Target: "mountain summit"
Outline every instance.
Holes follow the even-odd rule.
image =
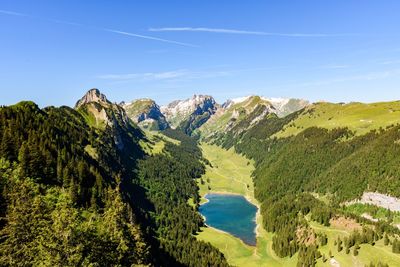
[[[103,130],[108,128],[113,134],[114,142],[120,150],[123,150],[128,139],[129,138],[120,133],[129,132],[135,132],[135,135],[140,135],[139,131],[135,125],[130,121],[123,107],[108,100],[106,96],[97,89],[91,89],[75,104],[75,109],[83,115],[89,125]]]
[[[177,100],[172,102],[166,106],[161,107],[161,111],[163,112],[171,126],[171,127],[176,128],[192,128],[193,124],[200,123],[200,125],[206,121],[213,114],[214,114],[218,107],[218,105],[212,96],[204,95],[194,95],[193,97],[185,100]],[[181,125],[183,124],[187,124],[189,121],[189,125]],[[197,124],[196,128],[200,126]],[[201,116],[201,120],[197,120],[200,118]]]
[[[280,117],[284,117],[305,107],[310,105],[309,101],[303,99],[289,98],[282,98],[266,97],[258,96],[262,101],[267,102],[272,105],[275,110],[273,113],[276,113]],[[246,103],[250,99],[257,97],[257,96],[252,95],[250,96],[236,98],[227,100],[222,106],[223,108],[228,109],[232,106],[236,104],[242,103]]]
[[[75,105],[75,108],[78,108],[84,105],[89,103],[94,102],[110,104],[112,103],[107,99],[105,95],[100,92],[99,89],[95,88],[92,88],[94,89],[90,89]]]

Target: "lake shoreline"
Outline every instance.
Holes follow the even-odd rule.
[[[243,244],[252,248],[256,248],[257,246],[257,240],[260,235],[259,231],[258,230],[260,225],[258,223],[258,216],[260,216],[260,212],[259,207],[257,204],[253,203],[252,198],[249,197],[239,193],[230,192],[216,191],[210,191],[200,197],[205,201],[199,205],[202,206],[210,202],[210,201],[211,200],[206,197],[214,195],[225,196],[235,196],[243,198],[249,205],[254,207],[256,210],[256,212],[253,219],[251,220],[253,221],[255,225],[253,233],[254,233],[254,237],[255,241],[254,243],[250,243],[246,242],[239,237],[234,234],[229,232],[212,226],[206,223],[207,220],[205,216],[200,212],[199,213],[202,217],[204,221],[204,225],[209,228],[213,229],[218,232],[224,233],[239,239]]]
[[[255,198],[245,195],[239,193],[222,191],[212,191],[212,190],[200,197],[205,200],[205,202],[200,204],[200,206],[209,202],[209,200],[205,197],[209,194],[226,195],[235,195],[244,197],[246,200],[257,208],[256,216],[255,218],[256,226],[255,230],[256,238],[261,237],[260,229],[262,221],[260,209],[260,206]],[[204,221],[205,221],[204,215],[200,215],[203,217]],[[210,228],[214,228],[215,229],[214,227],[209,226]],[[260,224],[259,222],[260,219]]]

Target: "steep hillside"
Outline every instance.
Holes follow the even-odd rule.
[[[219,137],[223,138],[227,132],[233,131],[235,134],[239,134],[247,130],[268,114],[272,113],[276,113],[276,109],[272,106],[270,102],[258,96],[250,96],[243,98],[230,100],[223,105],[217,111],[211,118],[198,129],[194,132],[205,140],[211,140]]]
[[[120,151],[126,150],[131,148],[126,148],[127,140],[134,139],[136,135],[144,138],[143,134],[140,130],[128,117],[124,109],[120,106],[118,104],[112,103],[97,89],[91,89],[79,100],[75,106],[75,108],[85,119],[90,126],[97,129],[101,132],[106,131],[114,140],[114,142]],[[136,148],[137,151],[140,148]]]
[[[291,98],[262,98],[268,101],[273,105],[276,110],[277,115],[280,117],[284,117],[292,113],[302,109],[306,107],[311,104],[306,100]]]
[[[226,101],[222,106],[224,108],[228,108],[234,105],[241,103],[246,103],[249,99],[253,98],[258,97],[262,100],[269,103],[274,107],[275,111],[275,112],[279,117],[283,117],[288,115],[301,109],[311,104],[306,100],[291,98],[271,98],[259,96],[257,96],[251,95],[253,96],[249,96],[232,99]]]
[[[124,201],[125,197],[120,185],[128,182],[136,165],[136,160],[144,156],[138,144],[143,137],[139,132],[134,131],[121,135],[122,148],[115,140],[108,128],[100,131],[91,127],[80,113],[68,107],[39,109],[33,102],[22,102],[13,106],[0,108],[0,134],[2,138],[0,146],[0,179],[2,205],[1,212],[2,221],[0,231],[2,238],[0,245],[0,265],[5,266],[25,265],[64,266],[73,266],[90,263],[100,265],[125,264],[145,264],[153,261],[149,255],[150,245],[140,223],[138,222],[131,203]],[[117,120],[113,126],[116,130],[123,127]]]
[[[208,140],[228,148],[234,146],[237,151],[256,161],[256,168],[254,172],[255,196],[261,203],[261,212],[263,216],[265,230],[274,233],[273,248],[276,254],[282,257],[291,256],[298,250],[298,261],[308,266],[316,264],[319,257],[318,247],[303,244],[298,234],[299,228],[306,229],[315,234],[322,224],[327,229],[338,220],[353,220],[359,224],[363,233],[352,233],[350,242],[347,236],[344,243],[347,253],[351,248],[355,250],[354,255],[358,255],[359,248],[351,242],[383,243],[389,246],[388,242],[382,240],[384,233],[396,244],[399,230],[394,224],[390,214],[381,221],[365,219],[344,206],[345,202],[361,197],[364,192],[375,192],[400,197],[399,185],[400,177],[400,161],[398,156],[400,152],[400,117],[395,115],[399,106],[398,102],[368,104],[352,103],[347,105],[323,103],[316,104],[282,118],[274,114],[268,114],[251,127],[239,134],[233,129],[214,136]],[[335,235],[329,234],[330,242],[334,239],[343,238],[338,231]],[[253,118],[244,118],[241,124],[249,125]],[[350,260],[339,253],[338,257],[343,263]],[[358,239],[364,235],[374,236],[368,242],[364,239]],[[368,232],[370,225],[374,225],[375,232]],[[393,245],[393,251],[397,251],[397,245]],[[369,263],[364,259],[360,259],[365,264]],[[391,255],[389,261],[394,262]]]
[[[170,127],[164,115],[161,111],[159,106],[151,99],[138,99],[131,102],[123,105],[123,109],[124,108],[129,118],[133,121],[139,126],[144,129],[153,130],[164,130]]]
[[[394,102],[384,102],[367,104],[361,103],[336,104],[321,102],[308,106],[298,117],[276,134],[277,137],[285,137],[298,134],[305,129],[311,127],[320,127],[328,129],[332,129],[340,127],[347,127],[357,135],[361,135],[365,134],[371,130],[376,129],[398,123],[400,122],[400,101],[396,101]]]
[[[167,119],[170,124],[172,128],[178,128],[189,134],[195,129],[199,127],[203,124],[209,119],[211,115],[215,113],[219,105],[215,102],[214,97],[202,95],[194,95],[191,99],[181,100],[174,101],[166,106],[161,107],[161,110]]]
[[[196,240],[193,236],[203,225],[203,220],[196,210],[187,204],[189,198],[199,201],[195,179],[205,171],[201,159],[201,152],[194,141],[178,133],[165,131],[170,137],[162,137],[163,149],[157,153],[146,155],[142,148],[155,146],[128,117],[122,107],[112,103],[96,89],[92,89],[78,102],[75,110],[68,107],[55,108],[51,107],[41,109],[32,102],[22,102],[16,105],[0,108],[0,253],[0,266],[134,266],[138,265],[153,266],[227,266],[224,256],[210,244]]]

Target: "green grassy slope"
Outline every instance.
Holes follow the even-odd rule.
[[[371,130],[390,125],[395,124],[400,122],[400,101],[395,101],[393,102],[384,102],[367,104],[361,103],[337,104],[323,102],[314,104],[308,107],[294,120],[286,125],[283,130],[274,135],[277,137],[286,137],[297,134],[309,127],[320,127],[330,129],[341,127],[347,127],[358,135],[365,134]]]
[[[200,191],[200,195],[204,195],[209,192],[234,193],[243,195],[251,199],[254,199],[254,190],[251,175],[254,168],[252,162],[234,152],[233,149],[227,151],[217,146],[204,143],[202,143],[201,146],[205,158],[209,160],[212,166],[213,167],[207,166],[205,175],[203,175],[202,179],[205,183],[203,185],[199,182]],[[212,190],[207,190],[209,185]]]
[[[220,110],[214,115],[204,124],[200,128],[195,131],[196,134],[200,134],[202,137],[206,139],[211,136],[219,133],[223,133],[229,124],[231,127],[239,123],[243,120],[258,106],[263,105],[270,106],[271,104],[267,101],[258,96],[251,96],[244,101],[234,104],[229,107],[230,108]]]
[[[176,145],[180,145],[180,141],[167,136],[161,133],[162,132],[144,130],[147,140],[146,141],[142,140],[139,143],[144,151],[149,155],[155,155],[163,152],[166,142],[169,142]]]
[[[249,201],[258,206],[259,204],[255,199],[251,174],[254,168],[252,162],[231,150],[225,150],[217,146],[203,143],[201,145],[203,156],[210,161],[212,167],[207,166],[206,173],[202,178],[205,183],[202,185],[199,178],[198,183],[203,202],[205,201],[204,196],[208,193],[231,193],[244,195]],[[262,218],[257,214],[257,234],[258,234],[256,247],[249,246],[245,244],[239,239],[231,235],[217,230],[213,228],[202,228],[202,232],[197,235],[198,239],[209,242],[223,252],[229,263],[235,266],[295,266],[296,257],[288,258],[278,258],[272,250],[272,234],[266,232],[262,227]],[[209,185],[212,190],[207,190]]]
[[[380,261],[385,263],[391,266],[398,266],[400,259],[400,255],[392,253],[391,246],[384,246],[383,240],[379,240],[374,246],[367,244],[361,244],[358,256],[353,256],[353,249],[351,249],[349,254],[346,254],[344,249],[340,252],[338,252],[337,247],[333,241],[339,237],[342,239],[350,234],[349,230],[344,229],[332,226],[326,227],[314,222],[310,222],[310,226],[317,232],[325,233],[328,238],[328,245],[320,247],[320,252],[329,258],[329,251],[331,251],[333,258],[343,266],[365,266],[372,262],[376,263]],[[317,266],[329,267],[331,265],[328,258],[328,261],[324,263],[320,258],[317,262]]]

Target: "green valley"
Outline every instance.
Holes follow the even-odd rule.
[[[1,218],[0,260],[3,266],[12,266],[17,262],[47,266],[105,264],[161,266],[396,266],[400,258],[400,190],[400,131],[399,102],[365,104],[357,103],[342,104],[322,103],[310,104],[306,101],[293,99],[270,99],[252,96],[218,105],[211,96],[198,96],[161,107],[148,98],[120,104],[110,102],[98,89],[91,89],[76,104],[74,109],[67,107],[41,109],[31,101],[0,108],[0,128]],[[252,242],[247,243],[235,235],[206,225],[201,213],[208,194],[244,196],[252,211],[247,220]]]
[[[254,197],[254,189],[251,174],[254,169],[253,162],[236,153],[231,149],[229,151],[214,145],[210,145],[202,143],[201,147],[203,152],[203,156],[211,163],[206,168],[206,172],[201,178],[197,180],[200,188],[200,194],[203,198],[206,193],[223,193],[244,195],[249,201],[259,207],[258,201]],[[295,258],[291,259],[281,259],[275,255],[271,248],[272,240],[272,234],[266,232],[262,227],[262,217],[258,214],[256,219],[257,223],[257,247],[249,246],[239,239],[228,234],[209,227],[203,227],[196,238],[209,242],[223,252],[229,263],[235,266],[283,266],[282,264],[289,266],[295,266]]]

